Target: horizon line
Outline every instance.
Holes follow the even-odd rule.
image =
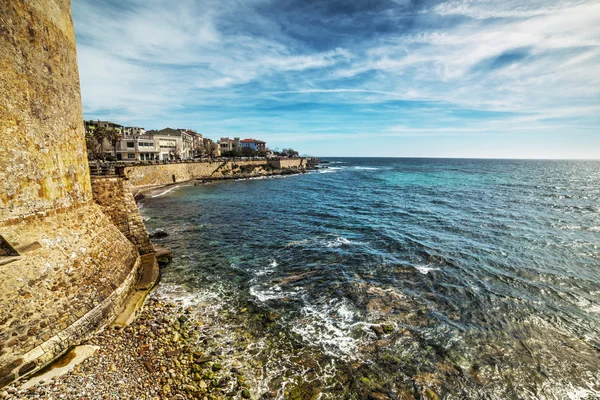
[[[336,158],[369,158],[392,159],[443,159],[466,160],[504,160],[527,161],[600,161],[600,158],[523,158],[501,157],[458,157],[436,156],[328,156],[306,155],[300,157]]]

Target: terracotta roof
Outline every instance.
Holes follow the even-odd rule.
[[[243,143],[266,143],[266,142],[254,139],[245,139],[240,141]]]

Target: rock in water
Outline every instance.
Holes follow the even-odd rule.
[[[166,231],[162,230],[156,230],[156,231],[150,234],[149,237],[152,239],[159,239],[164,238],[169,236],[169,235]]]

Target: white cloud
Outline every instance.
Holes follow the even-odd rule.
[[[273,20],[256,8],[273,6],[272,0],[201,0],[181,0],[169,3],[157,0],[133,0],[116,9],[89,0],[73,3],[84,108],[86,115],[101,116],[132,124],[142,120],[165,125],[178,120],[182,124],[198,123],[226,134],[226,127],[244,126],[249,135],[269,131],[265,136],[288,135],[289,140],[332,128],[326,122],[345,124],[345,120],[328,118],[326,114],[297,114],[284,120],[268,116],[259,109],[231,118],[223,113],[230,108],[249,109],[262,102],[274,107],[303,102],[339,105],[369,105],[384,121],[378,135],[448,135],[509,130],[516,132],[588,131],[598,124],[600,94],[600,1],[452,1],[412,14],[410,1],[397,0],[398,10],[386,10],[386,18],[403,16],[405,11],[412,16],[410,28],[397,30],[393,33],[368,35],[359,29],[339,35],[351,36],[353,40],[336,43],[337,37],[302,38],[311,31],[305,26],[299,33]],[[438,127],[414,126],[418,122],[398,123],[399,116],[390,111],[384,117],[377,106],[398,100],[434,103],[443,109],[461,108],[481,112],[502,111],[512,115],[473,120],[458,116],[438,121]],[[265,126],[265,119],[284,126],[278,135]],[[344,134],[358,138],[367,134],[350,126]],[[301,125],[312,118],[318,128]],[[221,115],[205,109],[225,109]],[[318,136],[326,141],[337,133]],[[344,15],[344,21],[352,25],[352,17]],[[320,15],[308,15],[306,21],[317,19]],[[441,126],[450,122],[463,126]],[[312,39],[324,41],[316,46]]]

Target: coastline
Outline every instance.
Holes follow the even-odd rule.
[[[79,399],[83,395],[92,398],[104,398],[109,396],[136,398],[201,398],[206,399],[245,398],[281,398],[276,391],[267,391],[261,394],[258,387],[251,388],[246,382],[252,380],[252,374],[240,372],[244,370],[260,370],[260,365],[253,365],[249,359],[247,363],[224,363],[224,356],[201,346],[203,333],[211,329],[211,322],[190,316],[190,308],[182,306],[182,302],[159,295],[160,279],[144,291],[142,301],[132,293],[127,299],[121,312],[128,321],[123,323],[116,320],[104,326],[51,363],[41,371],[27,379],[14,382],[0,390],[0,399],[43,399],[56,397]],[[181,186],[204,185],[222,181],[275,178],[306,173],[305,168],[288,168],[258,173],[236,173],[226,176],[192,179],[188,181],[131,189],[137,204],[146,196],[155,197],[163,195]],[[53,377],[49,382],[38,379],[42,374],[69,363],[79,346],[91,346],[98,349],[90,357],[75,365],[66,374]],[[239,331],[241,340],[251,334]],[[88,385],[93,378],[94,386]],[[37,376],[37,383],[32,383]],[[26,385],[30,387],[21,390]]]
[[[287,169],[283,169],[261,173],[253,173],[249,174],[243,173],[238,173],[228,176],[220,176],[200,178],[191,179],[186,181],[155,185],[139,186],[131,188],[133,195],[138,202],[147,196],[152,197],[168,193],[161,190],[165,188],[174,188],[184,186],[193,186],[205,185],[223,181],[234,181],[256,179],[264,179],[303,174],[311,170],[308,168],[289,168]]]
[[[240,364],[228,362],[226,355],[208,351],[200,344],[208,339],[207,332],[211,331],[210,322],[201,321],[193,317],[189,308],[175,302],[159,298],[153,291],[132,324],[122,329],[116,326],[106,327],[82,344],[99,347],[95,354],[75,367],[68,373],[22,391],[14,384],[6,387],[0,395],[3,399],[15,399],[19,398],[38,399],[56,398],[67,399],[96,398],[177,399],[193,398],[216,399],[234,398],[245,399],[257,396],[247,383]]]

